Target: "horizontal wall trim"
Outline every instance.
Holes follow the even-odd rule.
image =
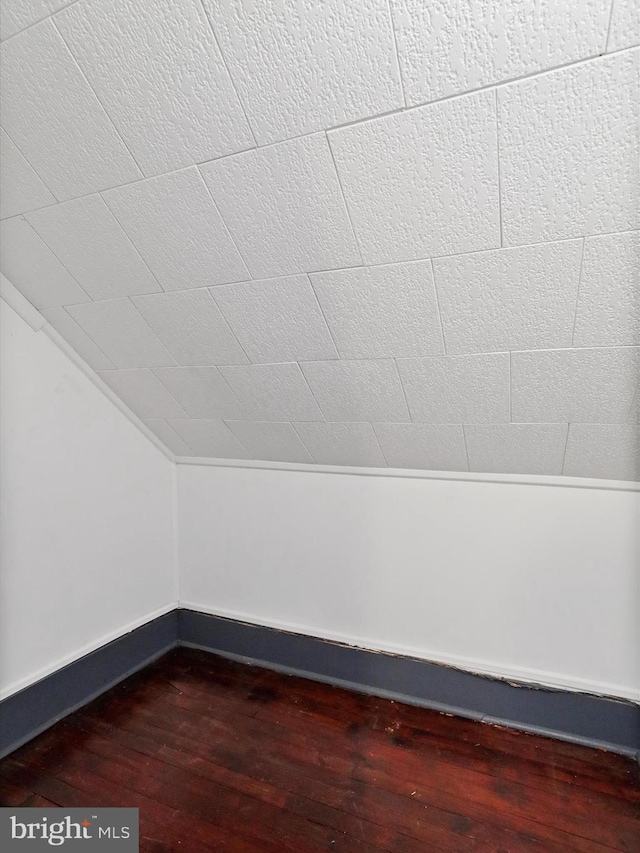
[[[203,649],[235,660],[451,714],[637,757],[640,753],[640,707],[625,700],[507,681],[422,659],[352,646],[318,637],[235,620],[181,607],[158,617],[108,643],[5,699],[1,704],[0,756],[5,755],[178,645]]]
[[[177,612],[173,610],[155,618],[86,655],[4,700],[0,705],[0,757],[8,754],[75,710],[83,706],[162,655],[177,645]]]
[[[266,628],[348,646],[366,652],[388,654],[415,659],[437,665],[459,669],[478,676],[516,681],[530,687],[590,694],[613,699],[622,699],[640,704],[640,689],[633,689],[623,686],[572,677],[557,673],[516,666],[508,667],[488,661],[447,654],[438,651],[423,649],[392,643],[381,643],[374,639],[324,630],[318,627],[265,618],[254,614],[217,608],[211,608],[198,603],[182,600],[178,603],[180,609],[254,626],[258,625]]]
[[[178,612],[178,644],[198,648],[237,660],[361,692],[473,719],[490,724],[525,730],[635,757],[640,749],[640,707],[628,701],[510,682],[419,659],[348,646],[312,636],[286,632],[261,625],[237,621],[181,608]]]
[[[176,456],[175,461],[178,465],[297,472],[331,474],[371,477],[386,477],[406,479],[420,479],[472,483],[489,483],[513,485],[540,486],[630,492],[640,493],[640,482],[550,475],[519,475],[440,471],[413,469],[356,467],[350,466],[326,465],[310,463],[291,463],[250,460],[236,460],[205,457],[192,457]]]
[[[81,647],[69,655],[63,657],[44,667],[25,678],[12,682],[0,691],[0,701],[4,701],[12,695],[42,680],[48,676],[65,668],[95,651],[124,636],[144,625],[154,621],[163,616],[176,610],[176,602],[172,602],[125,624],[116,629],[101,636],[94,641]]]

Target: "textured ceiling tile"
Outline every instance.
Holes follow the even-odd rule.
[[[224,0],[205,0],[216,33],[260,144],[276,141],[399,108],[404,106],[395,51],[394,38],[387,0],[369,0],[353,3],[336,0],[320,3],[300,3],[293,0],[262,0],[256,3],[231,5]]]
[[[100,196],[94,195],[56,205],[28,214],[27,219],[39,235],[94,300],[161,291],[160,286],[125,234]]]
[[[3,48],[2,71],[2,123],[10,137],[59,200],[69,199],[139,178],[140,172],[51,21],[45,21],[8,41]]]
[[[142,419],[145,424],[166,446],[169,450],[177,456],[191,456],[195,455],[193,450],[189,446],[164,419]]]
[[[580,288],[573,344],[577,346],[620,345],[640,344],[640,231],[590,238],[586,240],[580,282]]]
[[[73,0],[2,0],[0,7],[0,25],[1,37],[5,39],[32,25],[65,6]]]
[[[227,421],[227,425],[254,459],[297,463],[314,462],[291,424],[287,423],[232,421]]]
[[[636,228],[640,225],[640,205],[638,201],[638,161],[640,154],[637,130],[639,75],[638,50],[515,83],[498,91],[502,217],[505,244],[517,244]]]
[[[462,424],[402,424],[376,423],[374,428],[389,467],[394,468],[412,468],[445,471],[468,471],[468,466]]]
[[[609,5],[605,0],[583,0],[578,3],[547,0],[469,0],[453,3],[448,0],[392,0],[399,55],[408,104],[423,103],[591,56],[602,52],[606,39]]]
[[[637,426],[618,424],[570,424],[563,474],[570,476],[626,480],[640,480],[640,432]]]
[[[248,363],[247,357],[207,289],[201,289],[139,297],[132,300],[155,333],[180,365],[207,365]]]
[[[509,353],[493,353],[493,354],[453,356],[398,360],[398,366],[413,421],[437,424],[509,422]]]
[[[163,366],[174,364],[174,360],[137,310],[128,298],[120,298],[111,300],[69,307],[68,311],[81,327],[117,367],[122,368]]]
[[[301,367],[326,420],[339,422],[383,420],[388,421],[408,421],[409,416],[395,362],[390,360],[326,361],[302,363]]]
[[[246,416],[244,408],[215,367],[176,367],[155,369],[156,375],[190,416],[196,418],[242,418]]]
[[[640,424],[640,382],[634,398],[627,421],[627,423],[632,424]]]
[[[55,17],[59,29],[146,176],[176,169],[254,146],[253,137],[199,0],[101,0],[97,3],[79,2]]]
[[[0,166],[1,170],[0,183],[2,190],[0,197],[0,218],[4,219],[36,208],[55,203],[56,200],[37,174],[3,130],[0,127]]]
[[[295,428],[317,464],[376,467],[387,467],[371,423],[345,423],[295,423]]]
[[[298,365],[294,363],[279,364],[221,367],[220,371],[246,409],[250,420],[261,421],[320,421],[324,419],[304,378]]]
[[[84,360],[91,367],[95,370],[108,370],[114,368],[115,366],[67,312],[64,308],[41,309],[42,314],[51,325]]]
[[[36,308],[46,308],[90,301],[90,298],[22,216],[0,222],[0,265],[2,272],[7,278]]]
[[[631,47],[640,44],[640,4],[635,0],[613,0],[612,15],[607,48],[609,52]]]
[[[465,430],[470,472],[546,475],[561,475],[567,436],[567,424],[477,424],[465,426]]]
[[[141,418],[185,418],[185,412],[150,369],[131,369],[129,370],[113,370],[101,372],[101,377],[129,407],[133,412]]]
[[[222,420],[203,420],[168,420],[169,424],[192,449],[196,455],[204,457],[212,457],[245,460],[252,458]]]
[[[582,250],[582,239],[564,242],[505,249],[437,259],[433,263],[447,353],[482,352],[571,346],[572,333]]]
[[[329,137],[341,182],[365,263],[379,263],[497,247],[500,243],[496,117],[494,92],[481,93],[366,122],[330,132]]]
[[[337,353],[314,292],[306,275],[287,277],[213,288],[211,293],[252,362],[278,362],[337,358]]]
[[[166,291],[181,290],[238,281],[249,278],[249,273],[197,170],[194,168],[139,182],[104,193],[103,197],[139,252]]]
[[[200,167],[214,198],[254,277],[264,278],[307,271],[357,265],[361,262],[325,135],[316,134],[211,162]]]
[[[511,359],[512,405],[512,421],[517,422],[598,422],[609,423],[624,422],[628,415],[640,374],[640,348],[564,350],[513,353]]]
[[[417,356],[443,353],[442,337],[430,260],[407,263],[312,274],[312,282],[340,354],[344,358],[373,358],[395,356]]]

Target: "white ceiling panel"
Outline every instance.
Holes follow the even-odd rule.
[[[312,458],[293,427],[290,423],[227,421],[227,425],[232,432],[254,459],[295,463],[306,463],[313,462]]]
[[[443,354],[443,342],[431,264],[429,260],[416,262],[312,274],[311,279],[341,358],[375,358]]]
[[[3,47],[1,67],[3,83],[2,90],[2,124],[12,140],[58,200],[65,200],[138,179],[141,172],[88,83],[51,20],[46,20],[6,41]]]
[[[637,50],[515,83],[498,90],[502,226],[505,245],[512,245],[626,230],[640,227],[639,174],[640,145],[637,127],[640,98],[640,64]]]
[[[0,182],[2,189],[0,196],[0,220],[31,210],[55,203],[55,198],[29,163],[10,139],[4,130],[0,129]]]
[[[294,426],[316,464],[375,467],[385,467],[386,463],[371,423],[366,422],[358,423],[296,423]]]
[[[417,104],[435,100],[602,53],[605,47],[610,6],[606,0],[582,0],[578,3],[542,0],[460,0],[454,3],[443,0],[391,0],[398,41],[398,48],[408,104]]]
[[[133,302],[149,325],[179,364],[184,365],[206,365],[247,363],[248,359],[234,334],[207,289],[201,289],[134,298]]]
[[[328,135],[364,262],[374,264],[491,248],[500,246],[498,163],[495,96],[493,92],[483,92],[332,131]]]
[[[67,307],[68,311],[76,322],[118,368],[151,367],[175,364],[175,361],[128,298],[115,299]]]
[[[516,422],[543,422],[622,423],[627,419],[640,373],[640,347],[561,350],[514,353],[511,358],[512,396],[512,419]]]
[[[212,288],[211,293],[251,361],[258,363],[337,358],[337,352],[315,294],[306,275],[293,276]]]
[[[583,240],[560,242],[498,250],[434,259],[433,264],[447,352],[451,354],[571,346]]]
[[[92,299],[99,300],[161,291],[161,287],[99,195],[94,195],[53,206],[28,214],[27,219],[42,239],[72,274]]]
[[[255,144],[248,124],[201,4],[198,0],[102,0],[76,3],[55,17],[56,23],[69,47],[145,175],[151,176],[248,148]]]
[[[413,421],[439,424],[509,422],[509,353],[437,357],[417,359],[398,359],[398,367]]]
[[[464,426],[470,471],[514,474],[561,475],[567,438],[567,424],[473,424]]]
[[[244,406],[251,420],[262,421],[320,421],[324,419],[297,363],[280,364],[220,367],[220,371],[238,398]]]
[[[192,419],[190,420],[169,420],[168,424],[188,445],[193,451],[195,455],[205,457],[214,457],[241,460],[252,458],[222,420],[200,420]]]
[[[91,301],[89,296],[66,268],[43,241],[24,217],[20,216],[0,222],[0,268],[9,281],[38,309],[56,307]]]
[[[215,161],[201,166],[201,171],[223,216],[253,276],[259,278],[356,265],[361,262],[325,134],[316,134]]]
[[[216,367],[177,367],[173,368],[159,368],[154,371],[156,375],[173,396],[181,405],[190,417],[201,419],[243,418],[247,415],[245,410]]]
[[[639,479],[636,438],[640,418],[640,59],[637,3],[629,0],[479,0],[360,0],[156,0],[6,0],[3,4],[1,272],[134,412],[176,454],[314,464],[487,473]]]
[[[374,424],[374,428],[389,467],[396,468],[427,469],[442,471],[468,471],[468,466],[462,424],[402,424],[380,423]]]
[[[250,277],[246,267],[197,170],[188,169],[115,189],[102,195],[132,242],[166,291],[181,290],[244,280]]]
[[[100,374],[102,378],[134,412],[141,418],[180,418],[186,416],[184,411],[150,369],[128,369],[126,370],[105,371]]]
[[[293,0],[263,0],[259,2],[231,4],[222,0],[204,0],[258,141],[261,145],[396,109],[404,106],[388,0],[361,0],[355,3],[342,0],[327,0],[321,3],[300,3]]]

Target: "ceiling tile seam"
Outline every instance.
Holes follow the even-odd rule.
[[[44,21],[57,15],[57,14],[81,1],[82,0],[72,0],[61,8],[50,12],[37,20],[32,22],[6,38],[0,39],[0,43],[4,44],[42,23]]]
[[[47,206],[54,206],[60,203],[60,199],[58,197],[43,178],[40,173],[31,162],[11,135],[6,129],[4,125],[0,122],[0,127],[10,141],[25,161],[33,171],[51,195],[55,200],[54,205],[44,205]],[[25,211],[19,214],[14,214],[14,216],[23,215],[28,212],[36,212],[33,210]],[[13,217],[12,216],[2,217],[2,221]]]
[[[592,62],[605,61],[610,57],[625,53],[640,50],[639,46],[626,47],[606,54],[597,54],[555,67],[534,72],[502,82],[489,84],[486,86],[451,95],[437,100],[423,103],[406,108],[400,108],[387,112],[369,116],[358,120],[322,129],[276,141],[265,145],[259,145],[254,149],[247,149],[243,151],[234,152],[216,157],[203,161],[197,161],[191,164],[175,169],[148,176],[143,173],[139,166],[137,167],[141,172],[141,178],[107,187],[102,188],[97,192],[106,192],[140,182],[139,181],[171,174],[178,171],[195,166],[199,167],[211,162],[214,162],[238,155],[248,151],[261,149],[300,139],[319,133],[324,133],[328,135],[335,131],[354,126],[367,122],[380,120],[389,117],[425,107],[468,96],[481,92],[516,84],[522,80],[526,80],[552,73],[579,65]],[[584,236],[599,236],[600,233],[625,233],[629,231],[639,230],[636,228],[631,228],[620,231],[606,232],[600,232],[596,234],[578,234],[562,239],[577,239]],[[537,245],[540,243],[551,242],[550,241],[538,241],[534,243],[512,244],[502,248],[508,248],[515,247],[519,245]],[[82,198],[96,193],[88,193],[84,195],[74,196],[64,201],[69,201]],[[452,253],[454,254],[434,255],[430,257],[452,257],[462,253]],[[41,207],[32,209],[24,213],[37,211],[54,205],[44,205]],[[486,251],[497,247],[489,247],[489,249],[483,249],[477,251]],[[348,269],[356,267],[333,268],[336,269]],[[65,7],[57,12],[65,11],[69,7]],[[55,17],[56,13],[47,17]],[[420,260],[412,258],[407,260]],[[423,261],[429,258],[422,258]],[[116,127],[115,129],[120,137]],[[21,153],[21,149],[17,146]],[[315,270],[319,272],[323,270]]]
[[[164,418],[162,419],[166,425],[168,429],[190,449],[193,454],[197,456],[197,454],[193,447],[190,445],[188,441],[178,434],[169,422],[169,420],[177,420],[174,418],[170,419]],[[188,417],[184,420],[191,420]]]
[[[223,50],[212,21],[205,4],[203,0],[199,0],[199,2],[217,47],[218,51],[223,63],[228,77],[242,111],[256,149],[258,146],[258,142],[249,118],[248,113],[242,100]]]
[[[338,360],[342,360],[342,356],[335,339],[334,335],[314,286],[311,274],[307,273],[304,273],[308,281],[317,304],[334,347]]]
[[[233,398],[237,401],[240,408],[248,416],[247,408],[235,392],[220,369],[218,365],[203,365],[203,367],[214,368],[221,379],[228,389]],[[188,369],[198,366],[188,365],[189,366],[178,365],[179,368]],[[247,367],[251,365],[244,364],[236,366]],[[196,419],[198,418],[193,418],[189,414],[189,419]],[[162,378],[158,377],[157,378],[162,382]],[[230,365],[222,365],[226,367]]]
[[[235,433],[230,427],[227,420],[234,420],[232,419],[220,419],[231,436],[239,443],[242,448],[247,454],[250,460],[257,461],[251,452],[247,448],[239,437]],[[212,420],[210,419],[201,419],[204,420]],[[219,457],[212,457],[215,458],[221,458]],[[269,461],[268,459],[263,461]]]
[[[315,395],[304,371],[301,366],[303,362],[296,360],[295,363],[302,378],[309,391],[322,418],[322,422],[328,423],[327,417]],[[329,360],[329,364],[335,364],[335,360]],[[314,362],[309,359],[310,364]]]
[[[10,217],[7,219],[23,219],[37,237],[47,248],[78,286],[85,294],[89,302],[95,302],[78,280],[71,272],[63,261],[58,256],[48,243],[41,235],[29,218],[29,214],[19,214],[14,217]],[[78,303],[72,302],[65,305],[53,307],[63,307],[87,303]]]
[[[84,81],[96,100],[101,110],[102,110],[131,159],[143,178],[146,176],[130,149],[120,130],[90,82],[80,63],[62,34],[61,30],[57,27],[54,16],[51,16],[51,23]],[[62,9],[57,11],[63,12]]]
[[[413,414],[410,407],[405,387],[403,382],[401,373],[399,369],[398,362],[398,358],[393,358],[395,369],[400,385],[402,391],[405,404],[410,423],[414,422]]]
[[[387,0],[387,6],[390,22],[393,40],[394,52],[400,85],[403,103],[405,108],[407,107],[406,89],[405,89],[402,71],[402,67],[398,47],[397,35],[392,5],[391,0]]]
[[[463,440],[465,449],[465,453],[467,465],[467,472],[471,472],[470,460],[469,457],[467,439],[465,427],[464,423],[461,424],[462,430]]]
[[[319,464],[313,454],[307,446],[302,436],[296,427],[295,422],[291,421],[290,423],[295,433],[305,448],[307,452],[312,460],[313,464]]]
[[[200,181],[204,186],[209,197],[220,218],[226,232],[235,248],[249,278],[240,281],[251,281],[255,280],[254,275],[242,253],[231,230],[226,222],[209,186],[202,173],[200,167],[201,163],[195,166]],[[223,286],[227,284],[242,283],[240,282],[229,282],[218,285],[211,285],[211,287]],[[245,152],[237,152],[240,153],[247,153]]]
[[[582,242],[582,250],[580,260],[576,293],[571,340],[571,347],[574,348],[575,334],[578,313],[580,302],[580,294],[582,279],[583,266],[586,244],[586,238],[583,237]]]
[[[162,284],[159,280],[154,272],[150,267],[145,258],[143,257],[126,230],[109,204],[108,200],[102,194],[108,190],[103,190],[91,195],[97,195],[105,206],[130,245],[143,264],[147,269],[160,288],[159,293],[165,292]],[[129,294],[132,295],[150,295],[148,294]],[[96,301],[104,301],[102,300],[93,300]]]
[[[166,351],[170,358],[174,361],[174,365],[165,365],[168,366],[178,366],[178,363],[168,348],[159,337],[139,310],[130,296],[123,297],[115,297],[119,299],[123,298],[127,299],[133,307],[137,314],[141,317],[143,321],[162,348]],[[120,368],[123,369],[143,369],[139,366],[135,368]]]
[[[329,151],[334,171],[340,191],[341,197],[354,240],[361,262],[361,266],[364,266],[364,257],[360,245],[352,216],[347,201],[339,171],[327,132],[323,131],[325,142]]]
[[[102,349],[87,333],[71,315],[67,310],[66,306],[57,306],[62,310],[63,310],[71,322],[84,334],[91,340],[96,347],[104,356],[112,366],[111,368],[104,368],[103,372],[110,370],[118,370],[117,366],[113,362]],[[50,309],[42,309],[45,310],[52,310]],[[39,309],[42,313],[43,310]]]
[[[434,290],[437,310],[442,342],[443,348],[443,355],[448,355],[447,351],[446,340],[444,332],[444,326],[443,322],[437,283],[435,267],[433,263],[433,259],[429,259],[429,261],[432,273]]]
[[[247,359],[247,364],[252,364],[253,362],[245,348],[242,344],[232,324],[225,314],[215,297],[214,291],[216,286],[211,286],[204,288],[207,292],[218,310],[229,332],[238,345],[238,346]],[[199,289],[189,289],[189,292],[192,292]],[[243,282],[239,282],[241,285]]]
[[[386,456],[383,449],[376,427],[376,422],[371,422],[371,427],[376,440],[376,443],[379,449],[386,466],[388,468],[390,467]]]
[[[501,170],[500,145],[500,131],[499,108],[498,89],[494,90],[495,100],[494,109],[495,107],[496,128],[496,144],[497,178],[498,202],[498,213],[500,237],[500,248],[504,247],[503,225],[502,204]]]
[[[564,475],[564,471],[566,462],[566,456],[568,444],[569,435],[570,423],[566,423],[567,428],[566,432],[564,450],[562,463],[560,471],[561,476]]]
[[[611,0],[607,29],[605,38],[605,42],[603,50],[603,54],[607,53],[610,37],[612,27],[614,7],[617,0]]]

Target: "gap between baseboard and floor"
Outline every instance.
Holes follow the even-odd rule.
[[[333,641],[186,609],[179,608],[157,617],[9,696],[0,703],[0,757],[8,754],[66,716],[177,646],[188,646],[247,663],[381,697],[495,725],[499,725],[635,757],[640,756],[640,706],[626,700],[509,681],[426,660],[351,646]]]

